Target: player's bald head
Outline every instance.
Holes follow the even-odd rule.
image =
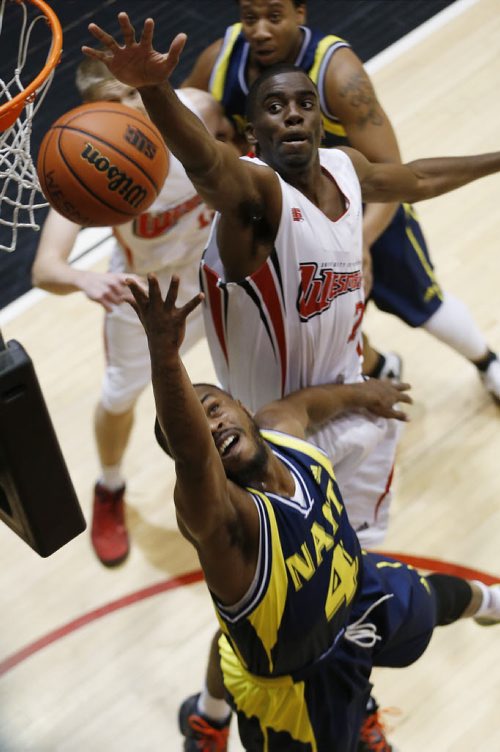
[[[247,97],[246,106],[246,117],[249,122],[253,123],[260,109],[261,103],[261,91],[264,85],[272,79],[282,75],[301,75],[307,80],[308,84],[313,86],[316,89],[315,85],[307,74],[299,68],[292,64],[288,63],[278,63],[264,70],[251,86]]]

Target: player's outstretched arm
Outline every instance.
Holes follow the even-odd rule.
[[[77,291],[81,288],[78,283],[78,272],[70,267],[68,259],[81,227],[57,213],[54,209],[50,209],[44,222],[31,272],[33,285],[57,294],[65,294]]]
[[[256,170],[250,165],[239,160],[233,148],[215,140],[196,116],[180,102],[168,80],[178,61],[186,40],[185,34],[178,34],[173,41],[168,52],[163,54],[153,48],[154,21],[150,18],[145,21],[142,33],[139,39],[126,13],[120,13],[118,17],[123,40],[121,45],[109,34],[95,24],[89,24],[89,30],[105,49],[95,49],[85,46],[81,48],[84,53],[105,63],[113,75],[122,82],[139,90],[148,114],[159,129],[168,147],[181,162],[199,193],[210,206],[221,211],[234,209],[235,213],[241,213],[241,207],[265,206],[265,183],[277,180],[271,170]]]
[[[382,417],[408,421],[408,416],[398,405],[402,402],[411,404],[412,400],[408,393],[410,385],[406,383],[393,383],[376,379],[369,379],[357,384],[329,384],[301,389],[291,393],[285,397],[261,408],[256,414],[255,419],[261,428],[273,428],[303,438],[344,411],[365,410]]]
[[[193,475],[198,472],[203,476],[206,465],[214,465],[214,471],[210,481],[214,488],[226,485],[225,474],[213,442],[204,411],[183,365],[179,351],[185,336],[186,318],[203,301],[203,294],[199,293],[179,309],[176,305],[179,283],[179,277],[173,276],[166,297],[163,301],[157,277],[153,274],[148,274],[148,290],[131,279],[128,284],[133,297],[131,303],[140,319],[148,340],[152,369],[152,380],[158,419],[169,446],[172,457],[179,466],[181,482],[185,466],[190,468]]]
[[[176,467],[176,483],[174,498],[180,531],[196,546],[209,588],[225,603],[235,603],[244,595],[254,576],[257,556],[258,522],[255,506],[249,501],[247,492],[227,479],[219,452],[216,447],[205,411],[184,367],[179,351],[184,338],[187,316],[202,302],[203,296],[201,292],[180,308],[176,306],[179,278],[174,275],[164,301],[156,277],[151,274],[148,278],[148,290],[131,279],[129,286],[134,299],[132,303],[144,327],[148,341],[152,370],[152,381],[158,419]],[[254,557],[249,555],[248,551],[254,551]]]
[[[125,300],[128,290],[125,284],[126,274],[108,272],[104,273],[76,268],[69,263],[69,257],[81,227],[51,209],[44,223],[32,269],[32,284],[51,293],[62,295],[81,291],[91,300],[100,304],[108,311]]]
[[[343,125],[351,146],[360,152],[371,162],[401,164],[400,150],[392,124],[378,99],[372,82],[361,61],[352,49],[345,47],[336,50],[328,65],[324,84],[326,101],[329,111],[335,114]],[[366,205],[363,216],[363,232],[365,244],[370,247],[391,222],[398,204],[371,204]]]
[[[478,155],[458,157],[444,157],[421,159],[402,165],[370,163],[363,155],[353,149],[345,148],[352,161],[360,181],[363,199],[367,201],[398,201],[415,202],[436,197],[461,187],[480,178],[497,173],[500,169],[500,152],[496,152]]]

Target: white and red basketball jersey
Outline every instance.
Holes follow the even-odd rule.
[[[125,271],[143,275],[149,272],[156,272],[165,267],[173,267],[189,265],[198,263],[207,238],[208,231],[213,214],[199,197],[180,162],[170,153],[169,174],[159,195],[148,211],[129,222],[113,229],[117,242],[117,252],[119,256],[124,255],[124,260],[120,259],[117,267],[112,258],[111,267],[112,271]]]
[[[218,378],[225,388],[253,410],[296,389],[322,383],[359,381],[361,377],[360,325],[364,308],[362,277],[362,206],[359,182],[351,162],[345,153],[335,150],[319,150],[322,169],[336,182],[345,199],[345,213],[333,222],[298,190],[280,179],[283,201],[281,218],[273,252],[260,269],[240,282],[226,282],[217,244],[217,215],[202,263],[202,286],[206,296],[205,327]]]
[[[144,275],[150,272],[156,272],[166,267],[187,266],[198,263],[206,243],[213,214],[199,196],[179,160],[170,152],[168,176],[160,193],[148,211],[131,221],[113,229],[117,242],[116,252],[112,258],[110,267],[112,271],[124,271]],[[186,106],[202,119],[187,96],[180,89],[175,92]]]
[[[170,154],[169,173],[157,199],[149,210],[132,221],[113,229],[116,239],[109,266],[111,272],[133,273],[143,276],[150,272],[156,273],[163,295],[167,292],[173,272],[179,274],[182,280],[177,305],[183,305],[199,291],[199,263],[209,235],[213,212],[202,202],[179,160]],[[120,414],[132,408],[141,392],[150,381],[150,357],[144,330],[133,308],[124,302],[106,313],[105,324],[106,358],[107,364],[101,395],[101,403],[109,413]],[[182,352],[185,352],[204,336],[202,311],[198,309],[188,319]],[[200,118],[185,92],[177,92],[182,101]]]
[[[206,334],[220,384],[253,411],[299,388],[326,383],[354,383],[362,380],[361,325],[364,308],[362,277],[362,206],[359,182],[351,162],[343,151],[329,149],[319,151],[322,169],[337,183],[345,199],[345,213],[333,222],[299,191],[280,179],[283,200],[282,213],[273,251],[261,268],[241,282],[226,282],[217,244],[218,214],[201,265],[201,282],[205,297],[204,314]],[[388,522],[391,479],[399,428],[396,421],[351,411],[328,422],[309,438],[330,455],[351,522],[365,547],[378,545],[383,538]]]

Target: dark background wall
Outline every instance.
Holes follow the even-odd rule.
[[[147,16],[152,16],[156,23],[156,46],[165,50],[175,34],[181,31],[188,33],[188,42],[182,59],[173,79],[174,85],[178,85],[188,73],[200,51],[220,36],[227,25],[238,20],[238,7],[233,0],[77,0],[49,0],[63,27],[63,53],[50,89],[33,123],[31,152],[36,157],[41,139],[52,122],[63,113],[80,103],[74,84],[74,70],[81,57],[80,46],[85,43],[92,45],[92,39],[87,29],[88,22],[93,21],[114,33],[118,30],[116,15],[121,10],[128,12],[134,24],[140,25]],[[366,61],[450,4],[453,0],[308,0],[308,24],[348,39],[362,60]],[[0,309],[30,289],[30,271],[39,235],[27,229],[19,231],[17,250],[13,253],[0,252]],[[10,78],[18,46],[18,34],[7,18],[0,38],[1,46],[0,77]],[[47,38],[44,30],[36,30],[33,35],[25,83],[30,81],[29,74],[33,70],[33,77],[40,68],[39,56],[46,54],[43,39]],[[38,210],[37,219],[42,222],[46,210]]]

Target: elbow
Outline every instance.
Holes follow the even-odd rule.
[[[201,149],[196,155],[196,163],[190,164],[186,162],[184,164],[187,176],[193,183],[204,199],[206,200],[205,192],[211,193],[214,189],[219,191],[224,173],[222,156],[214,145],[215,144],[208,143],[204,153]]]

